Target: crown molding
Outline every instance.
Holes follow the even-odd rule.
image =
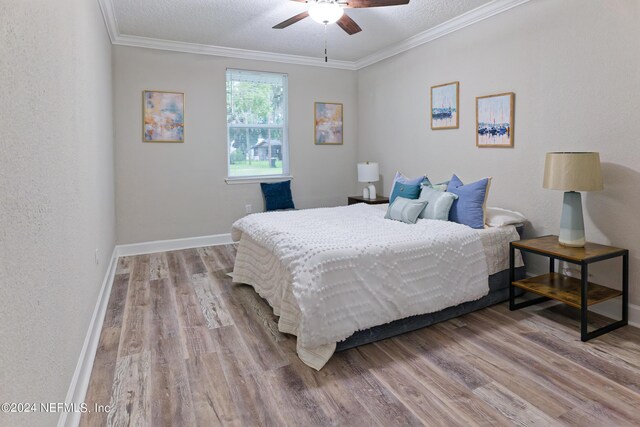
[[[528,2],[531,0],[495,0],[465,13],[414,36],[408,38],[398,43],[356,61],[355,66],[356,69],[361,69],[396,55],[432,41],[476,23]]]
[[[112,44],[114,43],[119,34],[118,26],[116,18],[113,4],[112,0],[98,0],[99,5],[104,19],[108,35],[110,39]]]
[[[525,3],[531,0],[495,0],[425,31],[356,61],[342,61],[334,60],[326,63],[320,58],[261,51],[250,50],[175,41],[120,34],[112,0],[98,0],[112,44],[117,45],[147,48],[187,53],[283,63],[349,70],[358,70],[444,36]]]
[[[272,52],[249,50],[183,42],[165,40],[126,35],[118,35],[112,43],[116,45],[139,47],[205,55],[218,56],[233,58],[274,62],[339,69],[355,70],[355,63],[351,61],[345,61],[331,60],[325,63],[323,59],[318,58],[295,55],[284,54]]]

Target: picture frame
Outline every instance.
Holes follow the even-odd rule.
[[[343,145],[344,142],[343,137],[344,133],[343,126],[343,112],[344,108],[342,103],[326,102],[314,102],[314,145]]]
[[[430,110],[431,130],[459,129],[459,82],[455,81],[431,87],[430,106]]]
[[[175,92],[151,90],[144,90],[142,93],[142,138],[143,142],[154,143],[184,143],[185,94],[181,92]]]
[[[514,146],[515,93],[511,92],[476,97],[476,146],[480,148],[513,148]]]

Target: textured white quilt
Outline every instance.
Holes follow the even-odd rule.
[[[240,242],[234,268],[234,282],[252,285],[258,293],[270,303],[279,319],[279,330],[296,335],[298,356],[309,365],[319,370],[334,352],[336,342],[343,340],[357,331],[414,315],[438,311],[464,302],[478,299],[488,293],[488,269],[483,244],[477,231],[455,223],[421,219],[414,226],[384,218],[384,210],[365,204],[357,204],[352,206],[256,214],[242,218],[233,224],[232,233],[233,239]]]

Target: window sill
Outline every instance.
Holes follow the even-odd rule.
[[[293,177],[288,175],[284,176],[280,176],[250,177],[229,177],[225,179],[225,182],[230,185],[245,184],[253,184],[265,182],[277,182],[289,180],[293,180]]]

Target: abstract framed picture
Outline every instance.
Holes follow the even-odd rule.
[[[453,82],[431,87],[431,130],[457,129],[459,126],[459,82]]]
[[[476,97],[476,147],[513,147],[513,134],[515,99],[515,93],[509,92],[495,95],[482,96]]]
[[[314,107],[314,143],[317,145],[343,145],[343,104],[337,103],[315,102]]]
[[[167,142],[184,143],[184,112],[185,104],[184,93],[157,91],[143,91],[143,142]]]

